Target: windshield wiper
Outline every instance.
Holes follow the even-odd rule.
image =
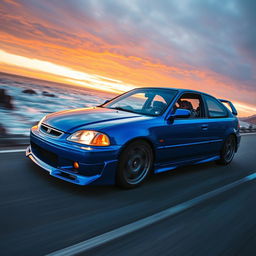
[[[113,107],[115,108],[111,108],[109,109],[114,109],[128,112],[135,113],[137,113],[131,110],[126,109],[121,107]]]

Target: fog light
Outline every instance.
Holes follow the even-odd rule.
[[[74,162],[73,165],[74,168],[77,169],[79,168],[79,163],[78,162]]]

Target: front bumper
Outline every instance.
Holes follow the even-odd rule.
[[[30,158],[33,162],[48,172],[52,176],[78,185],[99,184],[115,184],[115,177],[117,161],[118,148],[106,149],[96,149],[92,148],[88,149],[78,148],[77,145],[67,144],[65,140],[62,141],[46,137],[36,130],[32,128],[30,137],[31,141],[31,145],[26,149],[26,156]],[[56,156],[56,162],[49,161],[48,156],[43,155],[40,151],[38,152],[37,148]],[[79,169],[74,169],[72,164],[74,161],[78,161],[80,166]]]

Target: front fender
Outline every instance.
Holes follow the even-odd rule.
[[[152,123],[152,119],[151,122],[146,121],[139,123],[129,123],[122,125],[105,129],[104,132],[109,136],[111,141],[115,144],[122,147],[127,144],[136,139],[142,139],[146,140],[150,143],[155,147],[157,146],[158,142],[158,137],[157,135],[161,129],[161,126],[163,126],[163,120],[157,120],[153,122]]]

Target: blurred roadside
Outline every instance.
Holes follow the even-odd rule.
[[[27,145],[29,143],[29,139],[28,139],[30,128],[37,123],[44,116],[49,113],[69,109],[89,107],[93,107],[101,104],[108,99],[117,96],[110,93],[87,89],[87,88],[72,86],[35,79],[13,75],[2,73],[0,71],[0,147],[19,146]]]
[[[240,129],[240,133],[255,133],[256,131],[256,127],[254,126],[255,127],[251,126],[253,127],[247,128],[241,127]]]
[[[17,136],[13,135],[8,135],[4,137],[0,137],[0,148],[18,147],[27,146],[29,143],[29,137],[27,136],[20,136],[22,135]]]

